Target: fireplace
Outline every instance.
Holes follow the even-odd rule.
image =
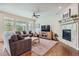
[[[62,34],[62,38],[66,40],[71,41],[71,29],[63,29],[62,32],[63,30]]]

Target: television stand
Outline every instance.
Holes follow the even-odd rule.
[[[53,39],[53,32],[41,32],[40,35],[41,38],[50,39],[50,40]]]

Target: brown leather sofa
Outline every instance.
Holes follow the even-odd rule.
[[[21,38],[16,35],[12,35],[10,39],[9,38],[9,42],[10,54],[12,56],[17,56],[23,54],[24,52],[31,51],[32,46],[31,45],[31,39],[29,38],[30,39],[26,38],[28,39]]]

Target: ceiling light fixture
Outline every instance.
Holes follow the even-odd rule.
[[[59,6],[58,8],[61,9],[63,7]]]

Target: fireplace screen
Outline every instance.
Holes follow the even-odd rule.
[[[63,33],[62,38],[66,40],[71,41],[71,29],[64,29],[62,35]]]

